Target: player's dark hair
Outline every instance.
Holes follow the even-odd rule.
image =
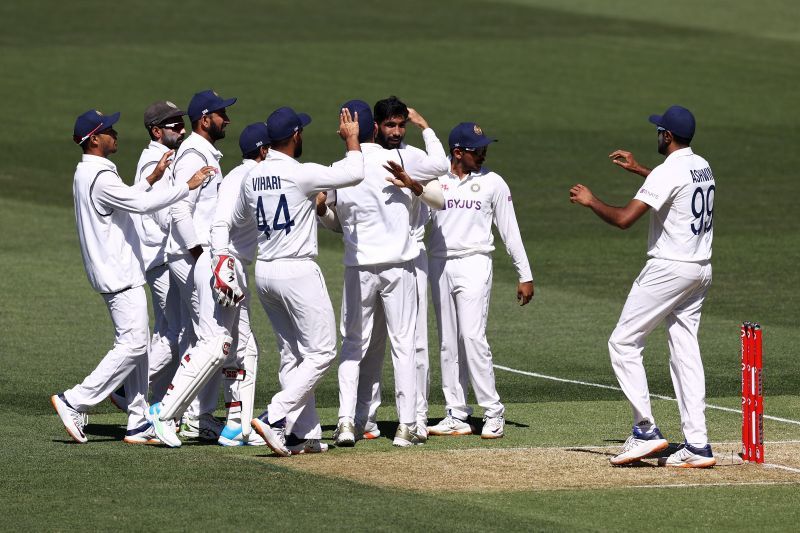
[[[152,132],[152,128],[156,126],[145,126],[146,129],[150,138],[152,141],[156,141],[157,140],[155,136],[154,136]]]
[[[691,138],[687,138],[678,136],[673,133],[672,134],[673,140],[674,140],[676,144],[687,147],[690,146],[691,140]]]
[[[271,148],[281,148],[285,146],[289,143],[292,138],[294,134],[282,139],[276,140],[272,139],[270,145]]]
[[[373,114],[375,122],[380,125],[386,119],[396,116],[402,116],[404,120],[408,119],[408,107],[395,96],[389,96],[391,97],[378,101],[374,106]]]
[[[246,154],[243,155],[243,159],[250,159],[254,160],[258,158],[260,154],[260,148],[256,148],[255,150],[251,151]]]
[[[199,122],[199,118],[195,120],[191,121],[191,125],[192,131],[195,131]]]

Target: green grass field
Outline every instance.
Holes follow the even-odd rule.
[[[0,176],[0,292],[6,297],[0,313],[0,418],[4,445],[0,451],[1,530],[403,530],[618,530],[632,526],[658,530],[795,530],[800,514],[800,490],[799,423],[767,420],[767,461],[796,469],[778,471],[751,465],[677,474],[660,469],[611,469],[606,458],[630,431],[630,411],[622,392],[497,370],[498,389],[508,409],[507,438],[489,444],[476,438],[430,440],[425,446],[397,452],[386,438],[316,457],[275,458],[258,448],[238,449],[193,445],[174,450],[123,445],[124,417],[105,402],[90,417],[88,445],[71,445],[47,398],[81,381],[108,349],[113,336],[105,305],[86,282],[76,236],[71,190],[73,170],[81,154],[71,140],[75,116],[90,108],[122,112],[118,153],[112,158],[128,179],[147,137],[140,120],[146,104],[166,97],[185,107],[194,92],[211,87],[240,101],[228,112],[233,122],[220,145],[226,172],[238,164],[238,132],[281,105],[290,105],[315,117],[305,134],[304,160],[328,163],[341,157],[341,143],[335,135],[338,105],[353,97],[373,102],[394,93],[421,112],[444,140],[454,124],[472,119],[501,141],[492,146],[486,163],[508,180],[537,282],[535,302],[522,310],[515,305],[515,274],[501,245],[497,253],[488,333],[497,365],[530,373],[616,387],[605,346],[631,283],[645,261],[646,221],[623,233],[568,202],[568,188],[579,180],[609,203],[627,203],[640,181],[607,162],[612,149],[629,148],[645,166],[659,164],[655,131],[646,118],[677,102],[693,110],[699,122],[693,148],[710,161],[717,180],[713,286],[704,307],[701,335],[709,404],[736,409],[740,400],[738,324],[747,318],[764,324],[766,414],[800,421],[799,221],[797,211],[800,130],[796,119],[800,25],[795,3],[789,0],[648,3],[631,0],[516,0],[384,3],[344,1],[222,3],[203,1],[170,3],[30,0],[0,3],[0,81],[7,125],[0,132],[3,154]],[[262,406],[277,388],[277,355],[265,314],[255,309],[255,328],[262,348],[257,399]],[[654,332],[644,355],[652,394],[673,396],[664,331]],[[336,309],[341,298],[341,244],[336,235],[320,232],[320,261]],[[708,409],[709,433],[718,453],[735,451],[741,421],[737,413]],[[317,393],[329,439],[336,419],[336,372],[330,372]],[[657,400],[653,404],[660,427],[674,443],[682,440],[675,402]],[[436,331],[431,311],[432,418],[443,416]],[[423,483],[392,466],[397,461],[431,466]],[[390,433],[395,416],[391,394],[385,394],[381,428]],[[509,474],[489,489],[469,490],[497,472]],[[344,467],[356,461],[377,472],[372,480]],[[408,141],[421,146],[420,133],[409,130]],[[393,389],[388,366],[384,391]]]

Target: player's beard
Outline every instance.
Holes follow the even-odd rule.
[[[378,128],[375,140],[381,146],[386,149],[394,149],[399,148],[402,143],[403,139],[402,137],[397,141],[390,141],[382,132],[380,128]]]
[[[162,138],[162,144],[171,150],[175,150],[179,147],[182,142],[184,138],[184,134],[177,134],[170,132]]]
[[[667,155],[667,150],[668,144],[665,139],[665,135],[660,135],[658,138],[658,150],[659,154],[663,155]]]
[[[303,145],[302,141],[302,137],[300,137],[297,142],[295,146],[294,154],[293,158],[298,159],[302,154],[302,149]]]
[[[216,141],[224,138],[225,134],[224,127],[217,126],[212,120],[209,130],[209,135],[213,141]]]

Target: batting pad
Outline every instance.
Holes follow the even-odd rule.
[[[242,432],[244,437],[249,436],[251,430],[250,421],[253,417],[258,356],[258,348],[255,338],[252,334],[242,354],[243,358],[242,368],[224,369],[226,383],[225,391],[229,412],[229,421],[236,408],[240,409]]]
[[[182,415],[188,406],[196,396],[202,387],[206,385],[214,373],[219,371],[228,355],[233,338],[224,334],[205,342],[200,341],[182,357],[180,366],[162,403],[162,407],[159,418],[164,421],[176,418]]]

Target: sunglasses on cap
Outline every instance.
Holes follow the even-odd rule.
[[[461,148],[462,151],[474,153],[477,156],[485,156],[487,151],[487,147],[483,146],[485,147],[477,148],[467,148],[465,147]]]
[[[159,125],[158,127],[162,129],[169,129],[175,131],[179,131],[183,129],[185,129],[185,124],[182,120],[177,122],[167,123]]]

